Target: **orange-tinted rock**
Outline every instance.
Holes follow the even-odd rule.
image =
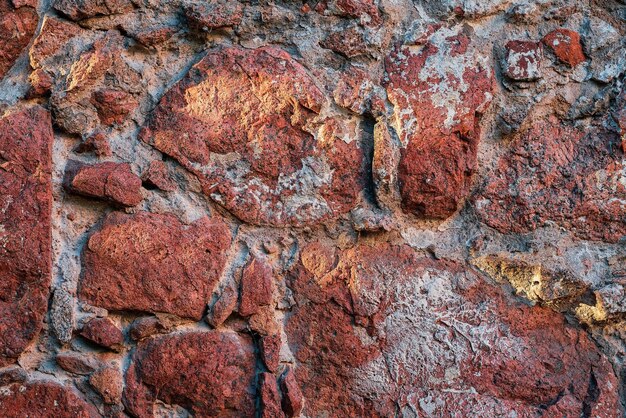
[[[82,142],[75,148],[74,152],[81,154],[82,153],[89,153],[93,152],[96,156],[103,157],[107,157],[112,155],[111,147],[108,141],[105,133],[101,131],[96,131]]]
[[[48,305],[49,288],[51,279],[51,218],[52,196],[51,176],[53,132],[49,113],[40,107],[17,110],[0,118],[0,368],[13,362],[39,333]]]
[[[356,67],[349,66],[346,71],[342,73],[336,87],[333,92],[333,98],[338,105],[349,109],[358,114],[363,114],[370,108],[374,84],[366,72]]]
[[[206,2],[193,3],[185,8],[185,16],[190,27],[195,30],[201,32],[206,32],[211,30],[228,26],[234,26],[239,24],[243,16],[243,5],[237,1],[211,0]]]
[[[52,382],[44,381],[34,381],[24,384],[16,383],[6,387],[0,392],[0,415],[6,418],[21,418],[26,417],[49,418],[95,418],[101,416],[94,407],[81,398],[77,392],[71,389]]]
[[[554,53],[559,60],[573,67],[585,61],[586,60],[581,43],[580,35],[576,32],[571,30],[561,28],[550,32],[542,39],[543,43]]]
[[[313,224],[348,212],[356,203],[360,189],[362,154],[352,128],[334,119],[323,119],[318,115],[326,98],[304,68],[284,51],[273,47],[265,47],[254,50],[228,48],[211,52],[165,95],[140,135],[143,140],[176,159],[200,179],[204,193],[243,221],[254,224],[287,225]]]
[[[538,42],[526,41],[510,41],[505,46],[506,52],[504,73],[507,77],[513,80],[522,81],[531,81],[541,78],[542,45]]]
[[[239,296],[239,292],[235,285],[233,284],[225,287],[211,308],[206,320],[214,328],[219,326],[236,310]]]
[[[510,145],[509,152],[500,159],[497,170],[488,178],[483,191],[475,200],[478,212],[487,224],[503,232],[526,233],[552,222],[569,229],[576,235],[585,239],[615,242],[626,234],[626,221],[625,216],[626,186],[619,181],[623,168],[623,152],[620,148],[621,142],[618,134],[598,127],[585,131],[563,123],[553,118],[536,122],[515,137]]]
[[[141,192],[141,179],[131,171],[129,163],[121,163],[107,162],[90,165],[71,160],[67,164],[64,182],[64,187],[69,192],[83,196],[96,198],[110,202],[120,206],[136,206],[143,200],[143,196]]]
[[[33,42],[29,52],[31,66],[36,69],[40,69],[44,66],[48,67],[47,63],[56,55],[62,53],[64,47],[72,38],[84,34],[84,30],[79,26],[71,22],[65,21],[52,16],[45,16],[40,32]]]
[[[149,168],[142,174],[142,181],[148,186],[155,187],[164,191],[172,191],[176,190],[176,183],[172,179],[166,164],[162,161],[156,160],[150,162]]]
[[[273,280],[273,275],[271,267],[264,261],[254,257],[243,270],[241,282],[241,300],[238,312],[243,316],[248,316],[259,312],[262,306],[267,306],[272,302],[273,290],[272,286]]]
[[[106,348],[117,350],[124,344],[124,337],[121,330],[112,322],[107,318],[94,318],[85,324],[81,330],[80,335],[96,344]]]
[[[0,78],[1,80],[15,62],[24,49],[29,43],[37,27],[38,21],[38,16],[34,7],[25,6],[19,7],[10,0],[0,0]]]
[[[281,408],[281,401],[277,386],[276,379],[272,373],[262,373],[260,376],[260,390],[261,412],[261,418],[280,418],[285,416]]]
[[[489,65],[479,52],[471,46],[469,37],[462,33],[455,33],[447,29],[439,29],[430,36],[422,47],[400,46],[386,60],[388,75],[387,90],[390,101],[394,104],[395,128],[402,144],[398,178],[404,211],[430,218],[446,218],[456,211],[460,203],[467,195],[476,163],[477,148],[480,135],[479,117],[491,101],[492,77]]]
[[[378,244],[370,247],[365,244],[344,252],[337,267],[322,281],[299,269],[292,284],[298,306],[287,320],[286,331],[292,351],[297,361],[295,375],[306,400],[304,413],[308,416],[393,416],[397,408],[434,416],[504,416],[516,412],[521,416],[540,416],[546,405],[555,404],[564,396],[571,396],[577,412],[589,407],[601,416],[618,417],[621,410],[615,389],[616,377],[610,365],[584,331],[569,325],[563,317],[546,308],[532,308],[511,299],[469,267],[450,261],[425,258],[406,246],[397,247]]]
[[[174,216],[141,212],[135,215],[128,215],[114,211],[105,218],[100,229],[91,235],[84,251],[84,275],[79,287],[79,298],[92,305],[112,310],[123,310],[170,313],[187,318],[200,319],[205,311],[206,305],[225,265],[226,259],[225,253],[231,243],[231,231],[222,221],[205,217],[185,226]]]
[[[114,14],[119,14],[133,10],[133,2],[130,0],[107,0],[103,1],[99,0],[55,0],[53,6],[55,9],[73,20],[79,20],[99,16],[104,16]]]
[[[101,123],[105,125],[119,124],[123,122],[130,113],[137,107],[138,103],[130,94],[124,91],[111,88],[94,91],[91,96],[91,103],[96,109]]]
[[[110,366],[106,366],[91,374],[89,378],[89,383],[101,396],[105,404],[121,404],[123,388],[122,375],[120,371],[117,367]]]
[[[185,408],[195,416],[255,416],[254,393],[255,356],[251,338],[231,332],[208,331],[176,334],[147,339],[139,343],[126,375],[126,387],[124,393],[124,402],[130,415],[141,418],[153,416],[153,408],[155,401],[160,400],[168,404],[176,404]]]

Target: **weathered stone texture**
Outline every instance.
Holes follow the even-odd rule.
[[[124,401],[130,413],[137,417],[152,417],[152,409],[156,400],[179,404],[195,415],[200,416],[252,416],[254,412],[254,372],[255,362],[254,351],[251,339],[231,332],[208,331],[184,333],[152,338],[141,342],[133,358],[134,362],[128,370],[126,376],[127,385],[124,394]]]
[[[170,417],[347,417],[622,418],[626,410],[626,24],[624,0],[323,0],[319,1],[161,0],[0,0],[0,417]]]
[[[81,300],[96,306],[112,310],[121,310],[170,313],[189,318],[201,319],[214,286],[217,282],[225,263],[225,251],[231,241],[231,233],[228,227],[221,221],[204,217],[189,225],[185,225],[172,215],[160,215],[143,212],[133,215],[114,212],[107,216],[99,230],[89,237],[84,256],[84,274],[79,292]]]
[[[47,310],[52,265],[51,230],[52,189],[51,181],[53,132],[49,113],[40,107],[16,110],[3,116],[0,120],[0,366],[5,366],[13,362],[38,334],[42,327],[42,321]]]
[[[0,3],[0,80],[2,79],[15,62],[29,42],[34,34],[37,27],[38,17],[34,5],[26,4],[10,0],[2,0]]]
[[[353,132],[333,119],[321,119],[319,115],[325,100],[324,95],[303,67],[284,51],[272,46],[255,50],[228,48],[211,52],[190,71],[188,75],[165,95],[141,135],[143,140],[175,158],[199,177],[204,193],[242,220],[253,224],[298,225],[312,223],[347,212],[355,205],[360,186],[362,154]]]

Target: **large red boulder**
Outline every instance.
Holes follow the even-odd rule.
[[[90,236],[84,251],[84,274],[79,286],[79,298],[87,303],[111,310],[123,310],[170,313],[183,317],[197,319],[201,318],[226,262],[226,252],[231,242],[231,232],[227,225],[220,220],[203,217],[189,225],[184,225],[173,215],[152,214],[143,212],[133,215],[113,212],[104,219],[100,228]]]
[[[548,405],[570,409],[577,416],[586,410],[594,411],[594,416],[619,417],[621,409],[615,387],[617,380],[611,366],[584,331],[568,324],[562,316],[546,308],[530,307],[505,296],[502,291],[468,266],[451,261],[426,258],[408,247],[377,243],[371,246],[363,244],[342,254],[336,268],[321,276],[301,265],[294,274],[292,285],[297,305],[287,320],[286,334],[297,362],[296,377],[306,400],[304,413],[308,416],[394,416],[397,410],[431,416],[479,415],[487,417],[504,416],[517,412],[521,416],[540,416]]]
[[[491,101],[493,81],[489,63],[482,53],[472,46],[468,35],[448,29],[442,28],[433,33],[419,45],[405,45],[397,47],[386,59],[387,80],[386,87],[389,99],[394,106],[394,126],[402,145],[398,174],[403,210],[426,218],[445,218],[454,213],[469,191],[472,175],[475,170],[478,143],[480,138],[479,117]]]
[[[255,408],[255,361],[254,348],[251,338],[227,331],[196,331],[151,338],[141,341],[132,357],[126,376],[126,386],[124,392],[124,402],[128,411],[132,416],[140,418],[154,417],[153,407],[157,400],[182,406],[195,416],[242,417],[254,416]]]
[[[254,224],[287,225],[313,224],[346,213],[355,206],[361,185],[362,153],[352,126],[319,115],[326,98],[306,70],[285,51],[272,47],[249,50],[234,47],[211,51],[185,77],[166,93],[140,135],[143,140],[176,159],[200,179],[204,193],[243,221]]]
[[[12,363],[38,334],[42,326],[42,321],[47,310],[52,263],[51,220],[52,196],[51,176],[53,132],[49,113],[40,106],[17,110],[0,118],[0,367]]]

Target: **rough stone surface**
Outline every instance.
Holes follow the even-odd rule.
[[[224,223],[204,217],[189,225],[184,225],[172,215],[159,215],[142,212],[132,216],[114,212],[105,219],[101,228],[90,237],[84,257],[85,276],[81,282],[80,298],[84,301],[106,309],[172,313],[184,317],[200,319],[225,263],[224,252],[231,240],[231,233]],[[127,298],[131,293],[134,298]],[[172,297],[173,292],[179,296]]]
[[[11,418],[30,416],[35,416],[43,418],[74,417],[81,418],[95,418],[100,416],[95,408],[80,397],[77,392],[53,382],[43,381],[34,381],[25,384],[17,383],[6,386],[0,394],[0,412],[4,417]]]
[[[254,412],[254,384],[253,380],[255,357],[251,339],[230,332],[208,331],[176,334],[144,340],[139,344],[137,352],[133,356],[134,363],[127,371],[124,401],[130,413],[138,417],[151,417],[155,401],[160,400],[166,403],[175,403],[182,406],[195,415],[202,416],[251,416]]]
[[[254,50],[228,48],[209,52],[185,77],[164,96],[141,135],[143,140],[176,159],[199,177],[204,193],[242,220],[253,224],[296,225],[311,223],[347,212],[355,205],[360,185],[361,152],[354,130],[320,114],[325,100],[324,95],[304,68],[283,50],[271,46]],[[185,132],[181,139],[179,128]]]
[[[121,330],[112,322],[107,318],[95,318],[90,320],[83,327],[80,333],[81,336],[100,346],[118,350],[125,340]]]
[[[456,211],[460,202],[468,194],[472,175],[475,170],[477,149],[480,136],[479,114],[485,111],[492,98],[492,72],[487,61],[473,45],[468,35],[442,28],[435,31],[420,47],[400,46],[387,57],[386,64],[389,80],[387,84],[389,99],[394,104],[394,120],[395,128],[403,147],[398,168],[398,178],[404,211],[431,218],[446,218]]]
[[[0,0],[0,417],[109,417],[113,418],[200,417],[347,417],[622,418],[626,414],[626,25],[623,0],[341,0],[305,1],[177,0]]]
[[[2,79],[15,62],[24,49],[28,44],[34,34],[37,27],[38,17],[34,6],[30,5],[23,5],[10,0],[2,0],[0,3],[0,80]]]
[[[527,416],[539,416],[545,405],[565,403],[578,415],[586,408],[597,408],[608,416],[618,416],[619,400],[613,388],[617,383],[610,364],[581,330],[571,327],[547,308],[530,308],[509,298],[483,278],[465,266],[445,260],[435,261],[419,256],[409,247],[371,246],[362,245],[343,254],[336,268],[321,283],[304,268],[293,280],[297,307],[287,322],[286,331],[295,356],[301,366],[296,369],[296,377],[306,400],[306,416],[318,416],[328,414],[367,416],[392,416],[398,404],[422,414],[441,416],[476,414],[483,416],[505,416],[514,412]],[[595,393],[593,402],[588,399],[590,391]],[[340,382],[344,389],[335,389]]]
[[[96,198],[108,201],[119,206],[135,206],[139,204],[143,198],[141,191],[141,179],[131,171],[129,164],[108,162],[91,165],[82,164],[76,161],[69,161],[66,169],[65,186],[68,192],[88,197]]]
[[[5,115],[0,120],[0,367],[14,362],[17,358],[38,334],[42,327],[42,321],[47,310],[52,265],[51,232],[52,189],[51,181],[53,133],[49,113],[40,107],[33,107],[25,109],[19,109]]]

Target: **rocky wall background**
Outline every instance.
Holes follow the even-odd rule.
[[[623,417],[626,400],[626,110],[626,5],[620,0],[414,0],[246,1],[202,0],[0,0],[0,417]]]

